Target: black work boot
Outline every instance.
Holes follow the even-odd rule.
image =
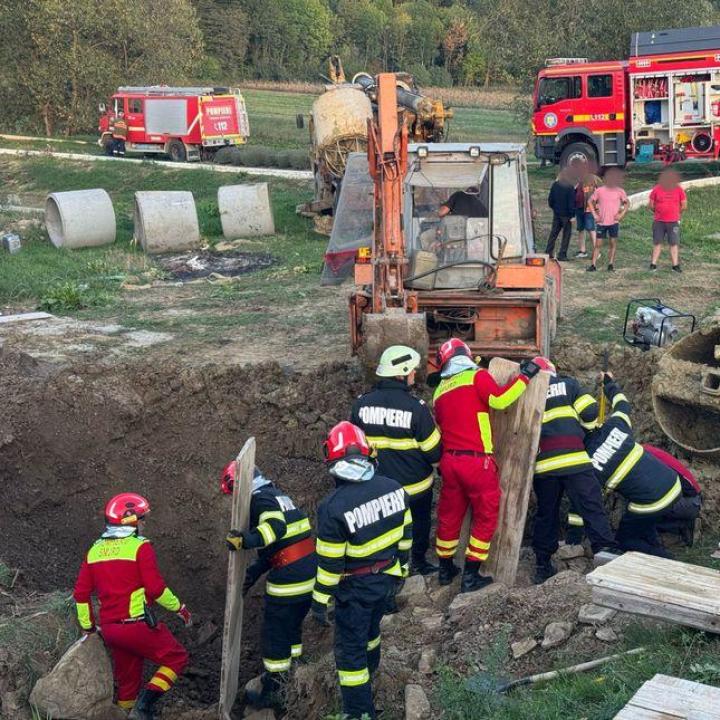
[[[550,558],[537,558],[535,575],[533,580],[534,584],[541,584],[557,573],[557,571]]]
[[[480,566],[480,562],[466,560],[461,583],[460,593],[474,592],[481,589],[493,583],[493,578],[488,576],[479,575]]]
[[[441,558],[440,560],[438,581],[441,586],[446,586],[452,583],[453,579],[459,574],[460,570],[456,567],[452,558]]]
[[[413,557],[411,563],[411,574],[416,575],[428,575],[438,571],[438,566],[429,562],[424,555],[422,556]]]
[[[139,695],[135,705],[128,715],[128,720],[154,720],[155,716],[155,706],[157,702],[164,693],[149,689],[143,689]]]
[[[578,545],[582,544],[585,535],[584,528],[579,526],[571,526],[567,528],[565,535],[565,541],[567,545]]]

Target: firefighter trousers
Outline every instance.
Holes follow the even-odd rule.
[[[629,551],[634,551],[665,558],[671,557],[663,545],[657,530],[658,525],[664,513],[642,514],[635,513],[626,508],[625,512],[619,524],[616,537],[617,542],[622,550]],[[669,512],[672,506],[664,511]]]
[[[112,656],[114,677],[117,687],[117,701],[121,708],[129,709],[133,706],[142,685],[144,661],[148,660],[159,666],[145,687],[158,692],[168,692],[188,663],[188,653],[172,634],[165,624],[159,623],[156,628],[151,629],[143,621],[124,624],[116,623],[102,625],[102,637]]]
[[[433,495],[432,488],[422,493],[413,496],[409,496],[409,506],[413,523],[412,532],[413,537],[412,552],[413,559],[424,560],[430,543],[431,520]]]
[[[497,465],[491,455],[477,456],[444,452],[440,462],[442,481],[438,509],[436,551],[440,558],[450,558],[454,556],[458,546],[462,524],[469,506],[472,514],[471,531],[465,558],[479,563],[487,559],[491,541],[497,526],[501,494]]]
[[[597,552],[604,547],[613,547],[615,542],[603,501],[601,488],[590,468],[573,474],[561,476],[546,474],[536,475],[533,483],[537,501],[533,538],[533,548],[538,561],[546,561],[557,551],[560,531],[560,507],[563,494],[567,495],[571,504],[571,510],[581,518],[590,541],[593,552]]]
[[[262,633],[262,646],[263,662],[266,673],[264,684],[275,686],[278,674],[285,673],[290,669],[292,660],[302,656],[302,624],[310,608],[312,599],[312,592],[293,598],[292,601],[276,599],[266,594]]]
[[[371,685],[371,675],[379,665],[381,653],[380,642],[380,625],[388,594],[397,579],[385,574],[370,575],[346,578],[338,589],[335,602],[335,655],[344,712],[349,720],[360,720],[366,715],[372,720],[376,718]]]

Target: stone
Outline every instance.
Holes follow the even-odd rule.
[[[247,682],[245,686],[245,692],[251,692],[260,693],[262,690],[262,676],[256,676]]]
[[[394,626],[397,614],[392,614],[388,615],[384,615],[380,622],[380,627],[381,631],[387,630]]]
[[[534,638],[530,637],[514,642],[511,645],[512,654],[514,659],[517,659],[527,654],[537,647],[538,643]]]
[[[418,668],[419,672],[426,674],[432,674],[437,658],[437,650],[433,647],[425,647],[421,652]]]
[[[412,612],[413,616],[418,617],[426,617],[432,614],[432,609],[430,608],[417,606],[412,608]]]
[[[480,603],[487,597],[500,591],[505,589],[504,585],[500,583],[494,583],[474,592],[457,594],[448,607],[451,621],[458,619],[458,616],[466,609]]]
[[[585,554],[585,549],[583,545],[561,545],[555,554],[555,558],[559,560],[570,560],[576,558],[583,557]]]
[[[37,709],[42,717],[90,720],[113,720],[127,717],[113,702],[113,679],[110,658],[99,635],[94,634],[84,637],[72,645],[48,674],[37,681],[30,695],[30,704]]]
[[[616,632],[610,627],[600,627],[595,631],[595,636],[600,640],[606,642],[615,642],[618,640],[618,636]]]
[[[412,575],[405,580],[403,588],[398,594],[398,598],[407,598],[426,593],[426,584],[425,577],[421,575]]]
[[[431,709],[429,701],[423,689],[420,685],[410,684],[405,686],[405,720],[429,720],[431,717]]]
[[[440,586],[430,592],[430,597],[433,603],[444,608],[448,606],[457,593],[457,588],[452,585]]]
[[[578,617],[579,622],[585,624],[602,625],[610,621],[616,615],[616,611],[612,609],[603,607],[590,603],[581,606]]]
[[[197,636],[197,645],[202,646],[212,641],[218,632],[218,628],[212,621],[208,621],[200,627]]]
[[[556,647],[565,642],[570,636],[574,628],[573,623],[567,622],[553,622],[546,626],[543,640],[541,644],[543,649],[548,649]]]
[[[426,632],[432,632],[440,629],[443,625],[444,619],[442,615],[436,614],[421,619],[421,624]]]

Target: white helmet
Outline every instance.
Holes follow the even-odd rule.
[[[380,377],[405,377],[418,368],[421,361],[421,355],[415,350],[407,346],[399,345],[395,345],[387,348],[383,353],[381,357],[375,374]]]

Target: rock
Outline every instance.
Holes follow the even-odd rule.
[[[30,696],[30,704],[38,709],[42,716],[72,720],[113,720],[127,717],[120,709],[112,704],[113,692],[113,679],[110,659],[99,634],[84,637],[69,648],[50,673],[37,681]]]
[[[419,673],[427,674],[432,673],[437,659],[437,650],[433,647],[426,647],[422,650],[418,666]]]
[[[211,621],[206,621],[200,628],[197,634],[197,645],[200,646],[204,645],[213,640],[218,631],[218,627]]]
[[[449,605],[452,600],[457,593],[457,588],[452,585],[440,586],[430,592],[430,597],[433,603],[442,607],[445,608]]]
[[[247,682],[245,686],[245,692],[251,692],[260,693],[262,690],[262,676],[256,676]]]
[[[599,640],[606,642],[615,642],[618,640],[618,636],[616,632],[610,627],[601,627],[596,630],[595,635]]]
[[[421,624],[426,632],[430,632],[438,630],[443,626],[444,619],[442,615],[436,614],[421,619]]]
[[[543,649],[548,649],[559,646],[569,638],[574,628],[573,623],[567,622],[553,622],[546,626],[543,640],[541,645]]]
[[[396,614],[392,614],[388,615],[384,615],[380,622],[380,627],[381,631],[385,631],[389,629],[394,626],[395,622]]]
[[[423,688],[419,685],[410,684],[405,686],[405,720],[429,720],[431,716],[431,707]]]
[[[493,583],[483,588],[474,592],[458,594],[451,602],[448,609],[451,621],[455,621],[458,617],[466,608],[471,607],[483,601],[486,597],[505,589],[504,585],[500,583]]]
[[[515,642],[511,643],[511,649],[514,660],[522,657],[532,651],[539,644],[533,637],[529,637]]]
[[[576,558],[583,557],[585,554],[585,550],[583,545],[561,545],[555,554],[555,558],[559,560],[570,560]]]
[[[423,607],[415,606],[417,607],[413,607],[412,612],[413,616],[418,617],[426,617],[432,614],[433,610],[431,608]]]
[[[412,575],[407,578],[401,591],[398,595],[399,598],[406,598],[426,593],[426,584],[425,577],[421,575]]]
[[[616,611],[609,608],[602,607],[591,603],[582,605],[579,612],[578,619],[580,623],[598,625],[602,625],[608,622],[616,615]]]

